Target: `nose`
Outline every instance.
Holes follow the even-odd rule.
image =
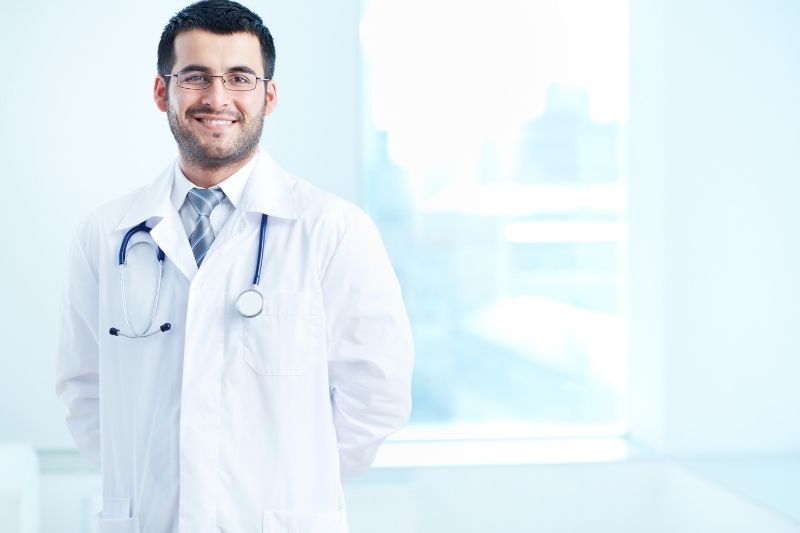
[[[203,90],[202,103],[214,109],[218,109],[229,105],[231,98],[228,90],[225,88],[221,77],[213,76],[209,87]]]

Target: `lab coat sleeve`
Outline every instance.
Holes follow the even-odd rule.
[[[411,380],[414,357],[412,336],[399,285],[376,227],[363,211],[359,211],[339,242],[322,279],[328,346],[328,370],[334,421],[337,436],[342,481],[351,479],[368,469],[384,439],[407,422],[411,409]]]
[[[62,302],[60,335],[56,359],[56,392],[60,400],[66,405],[68,413],[66,417],[67,425],[78,448],[83,455],[96,465],[100,465],[99,380],[98,334],[98,279],[87,258],[82,236],[86,232],[82,230],[73,242],[68,259],[68,267]]]

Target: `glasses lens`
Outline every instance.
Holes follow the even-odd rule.
[[[253,75],[245,73],[235,72],[231,72],[223,75],[226,88],[230,90],[238,91],[253,90],[255,87],[258,79]]]
[[[203,89],[209,87],[211,80],[211,76],[206,73],[198,71],[189,71],[178,74],[178,85],[185,88],[194,89]]]

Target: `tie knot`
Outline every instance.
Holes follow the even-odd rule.
[[[187,200],[191,206],[195,209],[198,215],[209,216],[213,210],[225,197],[224,193],[219,189],[214,189],[192,188],[187,195]]]

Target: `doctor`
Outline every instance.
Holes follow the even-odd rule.
[[[99,532],[128,533],[346,533],[347,526],[341,482],[367,470],[383,440],[407,421],[410,411],[410,384],[413,361],[412,339],[401,292],[376,227],[361,209],[285,172],[258,146],[264,120],[278,104],[273,72],[276,57],[271,35],[258,16],[234,1],[211,0],[190,5],[170,19],[159,42],[154,97],[157,108],[165,114],[178,146],[178,158],[152,183],[96,210],[79,229],[70,254],[57,361],[57,393],[68,409],[67,424],[81,452],[102,468],[103,506],[96,525]],[[245,290],[251,299],[243,304],[240,297]]]

